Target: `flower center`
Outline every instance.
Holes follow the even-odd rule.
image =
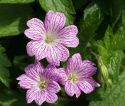
[[[39,84],[38,82],[38,86],[41,90],[45,88],[46,88],[46,87],[48,83],[48,81],[41,79],[43,80],[40,80]]]
[[[69,74],[68,79],[69,80],[71,80],[74,84],[74,82],[79,80],[78,75],[77,73],[73,72]]]
[[[52,43],[54,41],[54,37],[50,35],[51,36],[47,36],[47,38],[45,40],[46,43]]]

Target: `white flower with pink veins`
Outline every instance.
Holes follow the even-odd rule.
[[[78,32],[78,30],[76,26],[75,25],[71,25],[64,28],[63,29],[66,20],[64,14],[60,13],[61,12],[56,12],[56,15],[51,9],[46,15],[45,19],[45,23],[44,23],[40,20],[36,18],[34,18],[28,21],[27,24],[29,28],[30,29],[25,30],[25,34],[28,38],[33,39],[33,40],[28,43],[26,49],[27,47],[27,52],[29,56],[31,56],[35,55],[36,60],[38,60],[38,61],[44,58],[46,58],[49,63],[53,65],[58,66],[60,65],[60,61],[66,61],[69,56],[69,50],[65,47],[77,47],[79,43],[79,39],[76,36]]]

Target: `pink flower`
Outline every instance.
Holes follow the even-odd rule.
[[[58,69],[61,79],[60,78],[60,83],[63,85],[65,85],[65,89],[66,93],[70,96],[74,96],[72,95],[76,94],[77,99],[80,95],[82,90],[85,93],[89,93],[93,91],[95,87],[99,87],[101,85],[95,81],[92,77],[96,72],[97,68],[92,65],[96,65],[94,63],[88,60],[84,60],[83,62],[79,53],[76,54],[74,54],[68,61],[66,72],[65,69],[61,68]]]
[[[63,28],[66,20],[64,14],[60,13],[61,12],[56,12],[56,15],[51,9],[46,15],[45,19],[45,23],[44,23],[40,20],[36,18],[34,18],[28,21],[27,24],[29,28],[24,32],[27,37],[33,40],[28,43],[26,49],[27,47],[27,52],[29,56],[31,56],[35,55],[35,56],[38,61],[46,57],[48,62],[53,65],[58,66],[60,65],[60,61],[66,61],[69,56],[69,52],[67,48],[65,47],[77,47],[79,43],[79,39],[76,36],[78,32],[77,26],[71,25],[67,27]]]
[[[47,68],[44,69],[41,63],[38,62],[34,64],[31,64],[25,68],[25,70],[26,74],[23,74],[16,79],[19,80],[20,80],[18,84],[19,84],[21,88],[25,89],[29,89],[28,90],[26,94],[27,103],[31,103],[34,99],[35,101],[38,105],[40,105],[45,101],[49,103],[54,103],[58,98],[56,94],[54,93],[58,93],[61,89],[57,82],[55,81],[58,81],[58,76],[56,71],[57,71],[56,67],[52,66],[53,65],[48,65]]]

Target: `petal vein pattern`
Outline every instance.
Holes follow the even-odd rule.
[[[42,21],[36,18],[34,18],[30,20],[27,22],[27,26],[30,27],[24,33],[28,38],[33,39],[33,40],[28,43],[26,47],[28,55],[31,56],[35,55],[35,57],[38,61],[44,58],[47,58],[47,61],[51,64],[57,66],[61,65],[60,64],[60,61],[66,61],[69,56],[69,52],[67,48],[65,47],[77,47],[79,43],[79,39],[76,36],[78,32],[78,30],[76,26],[75,25],[71,25],[63,29],[66,20],[64,14],[59,12],[56,12],[56,14],[51,10],[46,14],[45,21],[45,26],[44,23]]]

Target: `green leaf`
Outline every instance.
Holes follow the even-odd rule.
[[[9,70],[7,68],[11,66],[11,64],[6,55],[3,50],[2,52],[2,49],[0,49],[0,79],[2,82],[3,83],[7,86],[9,87],[9,78],[8,78],[10,75]],[[1,45],[0,47],[1,48]],[[2,48],[3,48],[3,47],[2,46]]]
[[[109,78],[113,79],[116,83],[118,81],[118,77],[120,66],[121,61],[124,56],[124,55],[123,51],[119,50],[115,51],[108,50],[104,47],[103,46],[98,44],[97,46],[99,55],[101,58],[104,65],[106,65],[109,75]],[[103,65],[99,63],[101,62],[99,60],[98,64],[100,68],[101,66],[99,65]]]
[[[113,78],[116,83],[118,81],[118,77],[119,73],[120,65],[122,57],[122,54],[125,54],[121,51],[114,51],[116,52],[111,52],[111,56],[108,58],[107,63],[106,65],[109,73],[110,78]]]
[[[116,50],[125,50],[125,26],[123,26],[119,28],[114,35],[113,40],[112,38],[111,49]]]
[[[29,3],[34,1],[36,0],[0,0],[0,3]]]
[[[104,41],[105,46],[107,50],[110,49],[111,43],[111,37],[113,36],[113,32],[111,27],[109,25],[108,27],[105,34]]]
[[[82,39],[83,44],[84,42],[83,46],[84,50],[87,46],[88,42],[90,42],[92,38],[97,34],[95,33],[103,19],[103,17],[98,6],[96,5],[98,4],[92,4],[88,6],[84,11],[84,15],[83,19],[81,23],[80,32],[81,30],[81,36],[78,38]]]
[[[99,90],[99,93],[101,97],[99,100],[93,101],[90,102],[89,106],[124,106],[125,102],[124,97],[125,99],[125,85],[124,87],[125,83],[125,69],[124,71],[119,77],[120,81],[119,79],[119,83],[113,85],[112,89],[109,88],[105,91],[102,89]],[[99,96],[98,94],[97,96]]]
[[[113,33],[112,29],[109,25],[105,33],[104,42],[106,48],[108,51],[108,49],[116,51],[114,50],[125,50],[125,26],[123,26],[119,27],[117,31],[113,34]]]
[[[74,8],[71,0],[39,0],[40,4],[45,11],[48,12],[49,10],[53,10],[55,12],[60,12],[64,13],[64,14],[66,17],[66,26],[69,25],[73,24],[73,18],[71,14],[75,14],[75,9]]]
[[[109,25],[108,27],[105,34],[104,40],[98,40],[96,44],[96,42],[92,43],[97,47],[98,55],[99,53],[98,61],[100,56],[101,58],[102,63],[101,65],[99,60],[98,63],[98,65],[100,68],[103,63],[107,68],[109,76],[109,78],[113,79],[116,83],[118,80],[119,71],[121,62],[124,57],[124,54],[122,50],[114,50],[113,51],[112,46],[113,48],[112,43],[116,43],[114,42],[115,40],[113,39],[117,36],[112,34],[114,33],[113,32],[111,27]],[[119,39],[119,37],[116,38]]]
[[[26,5],[18,4],[0,4],[0,37],[13,35],[17,35],[21,33],[27,28],[26,24],[27,20],[31,18],[32,16],[32,10],[30,6],[31,5],[25,4]]]

